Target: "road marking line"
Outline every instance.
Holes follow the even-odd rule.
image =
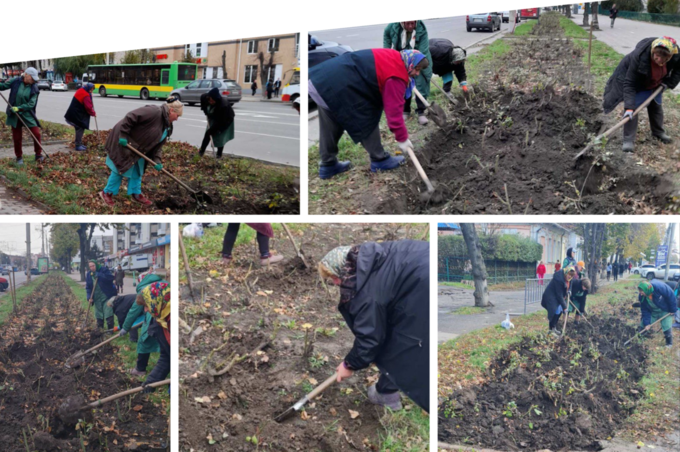
[[[237,134],[248,134],[257,135],[276,138],[280,138],[299,141],[301,139],[299,138],[293,137],[279,136],[266,134],[249,132],[242,131],[234,132]],[[188,124],[187,127],[204,128],[200,126],[196,126]]]

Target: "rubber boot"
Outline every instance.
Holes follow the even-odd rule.
[[[391,156],[379,162],[371,162],[370,169],[372,172],[385,171],[392,170],[397,168],[406,162],[403,156]]]
[[[104,328],[104,319],[100,319],[98,318],[96,319],[97,327],[98,329],[103,330]]]
[[[653,136],[655,138],[665,144],[669,144],[673,142],[673,139],[668,135],[664,132]]]
[[[114,327],[114,317],[112,316],[106,319],[107,324],[107,328],[109,329],[113,329]]]
[[[329,179],[333,177],[338,174],[345,172],[351,169],[352,165],[350,161],[344,161],[338,162],[332,166],[319,166],[319,177],[322,179]]]
[[[382,394],[377,391],[376,384],[369,387],[367,392],[368,398],[373,404],[380,405],[389,408],[394,411],[401,410],[402,408],[401,400],[399,392],[389,393]]]
[[[624,141],[622,147],[622,151],[628,153],[633,153],[634,151],[634,143],[631,141]]]
[[[671,348],[673,344],[672,331],[670,328],[669,330],[665,331],[664,330],[664,335],[666,342],[666,346],[667,348]]]

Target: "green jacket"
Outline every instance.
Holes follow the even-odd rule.
[[[416,38],[414,50],[421,52],[428,60],[430,64],[427,69],[421,71],[421,75],[416,78],[416,88],[426,99],[429,95],[430,89],[430,81],[432,77],[433,62],[429,47],[429,41],[427,29],[425,25],[422,21],[417,21],[416,28]],[[383,48],[390,48],[398,51],[412,49],[409,45],[402,49],[402,38],[403,28],[399,22],[389,24],[385,27],[383,35]]]
[[[16,99],[13,106],[20,108],[19,114],[28,127],[35,127],[39,126],[31,112],[35,107],[37,102],[37,95],[32,95],[31,90],[31,86],[20,82]],[[7,117],[6,124],[11,127],[16,128],[19,124],[19,119],[14,115],[8,115]],[[10,88],[11,84],[16,78],[16,77],[0,84],[0,91],[4,91]]]
[[[160,347],[156,339],[148,335],[148,331],[149,323],[153,317],[150,313],[146,313],[137,344],[137,353],[156,353],[160,351]],[[122,328],[128,331],[132,328],[134,322],[139,316],[144,314],[144,307],[134,303],[128,313]]]
[[[96,285],[94,291],[93,302],[94,300],[95,319],[106,319],[114,315],[112,308],[107,305],[107,297],[98,285]]]

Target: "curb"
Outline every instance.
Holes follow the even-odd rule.
[[[72,141],[70,140],[54,140],[56,141],[45,142],[41,142],[41,145],[45,146],[62,144],[69,143]],[[12,142],[7,144],[0,144],[0,150],[13,150],[13,146]],[[32,142],[26,145],[22,145],[22,149],[24,147],[31,147],[33,146]],[[8,147],[5,146],[10,146]]]
[[[39,201],[32,199],[29,194],[27,194],[24,190],[10,187],[11,183],[7,177],[3,175],[0,175],[0,181],[7,189],[15,192],[21,196],[26,202],[31,203],[43,210],[47,214],[55,210],[54,209]]]

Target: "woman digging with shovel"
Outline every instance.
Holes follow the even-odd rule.
[[[605,114],[610,113],[619,103],[624,102],[624,113],[623,118],[630,118],[624,126],[622,151],[627,152],[633,152],[638,123],[638,115],[633,116],[634,111],[653,95],[654,91],[662,85],[665,89],[674,89],[680,81],[680,58],[676,41],[668,36],[660,38],[647,38],[639,42],[634,50],[622,59],[614,73],[608,81],[605,89],[603,106]],[[647,106],[651,130],[653,137],[666,144],[671,143],[672,139],[666,132],[664,128],[664,117],[662,105],[663,90]]]
[[[6,124],[12,128],[12,136],[17,165],[23,165],[22,134],[22,128],[27,127],[34,140],[34,149],[36,162],[43,162],[45,157],[42,153],[40,126],[36,113],[39,91],[37,83],[39,77],[38,72],[35,68],[29,67],[21,77],[17,77],[0,84],[0,91],[10,89],[9,99],[6,111],[7,116]]]
[[[203,156],[212,138],[213,145],[217,148],[216,158],[221,158],[225,144],[234,139],[234,122],[235,114],[228,100],[222,97],[218,88],[213,88],[207,93],[202,95],[200,99],[201,109],[206,116],[208,123],[208,127],[205,133],[200,149],[200,156]]]
[[[404,156],[392,156],[382,147],[379,124],[384,111],[389,129],[394,135],[400,150],[405,154],[413,147],[402,115],[406,98],[409,102],[416,84],[415,78],[429,66],[429,60],[420,52],[413,50],[397,51],[390,49],[369,49],[347,53],[327,61],[310,69],[308,87],[310,97],[318,104],[320,134],[319,145],[320,160],[319,175],[320,179],[329,179],[350,169],[351,161],[338,162],[339,142],[345,130],[355,143],[361,143],[368,153],[371,161],[370,168],[371,172],[394,170],[404,163]]]
[[[557,323],[563,312],[567,310],[567,299],[570,281],[574,278],[576,272],[573,267],[569,267],[555,272],[552,279],[546,288],[542,296],[541,306],[547,310],[549,323],[549,332],[558,338],[562,334],[557,328]]]
[[[106,319],[108,329],[114,329],[114,314],[112,308],[107,304],[107,300],[111,299],[118,294],[113,282],[114,278],[107,266],[102,266],[94,260],[89,260],[89,271],[86,276],[86,293],[91,296],[89,302],[95,309],[95,316],[98,329],[104,330],[104,320]]]
[[[429,410],[429,242],[405,240],[402,241],[378,243],[370,242],[361,245],[337,247],[325,256],[318,267],[322,279],[331,281],[340,288],[340,303],[338,308],[355,337],[353,347],[336,369],[337,381],[351,377],[355,371],[367,368],[374,362],[381,372],[378,382],[367,388],[370,402],[399,411],[402,407],[399,391],[403,392],[425,411]]]
[[[171,301],[170,285],[166,281],[160,280],[155,280],[149,283],[146,282],[152,279],[151,277],[157,275],[148,275],[140,284],[142,288],[137,288],[138,293],[136,303],[143,306],[146,313],[153,318],[149,321],[148,332],[149,336],[155,338],[160,347],[160,356],[155,366],[147,378],[143,385],[145,394],[155,391],[155,387],[149,385],[164,380],[170,372],[171,361],[170,348],[170,325]]]
[[[650,330],[653,323],[661,319],[660,323],[665,339],[667,348],[671,348],[673,343],[672,332],[673,316],[667,314],[674,314],[678,311],[677,299],[672,289],[662,281],[658,280],[642,281],[638,286],[641,315],[641,321],[638,330],[642,336]]]
[[[183,104],[171,95],[161,107],[150,105],[129,112],[121,121],[116,124],[109,134],[105,145],[105,149],[108,155],[105,163],[112,170],[106,186],[99,194],[103,201],[109,206],[114,206],[114,198],[118,193],[123,178],[128,178],[128,187],[127,192],[135,202],[148,206],[152,205],[151,201],[141,193],[142,177],[145,171],[145,160],[129,149],[128,145],[140,151],[156,163],[154,169],[161,171],[163,167],[161,160],[163,146],[171,135],[173,130],[173,124],[183,113]]]

